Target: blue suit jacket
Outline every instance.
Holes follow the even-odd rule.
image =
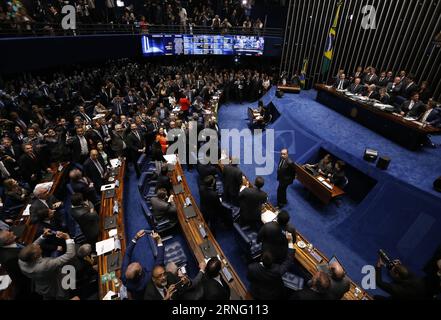
[[[437,107],[438,108],[434,108],[426,120],[426,122],[435,127],[440,128],[441,128],[441,108]]]
[[[146,261],[137,261],[142,265],[143,271],[141,278],[136,281],[131,280],[127,280],[125,274],[127,268],[129,264],[136,261],[132,261],[132,256],[136,243],[131,240],[127,246],[125,255],[123,260],[122,267],[122,280],[127,289],[132,295],[135,300],[142,300],[147,283],[151,280],[152,275],[151,274],[152,271],[147,269],[147,266],[143,264]],[[158,265],[164,265],[164,245],[160,246],[157,246],[157,255],[152,268]]]

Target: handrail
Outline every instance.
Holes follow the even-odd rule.
[[[139,23],[131,24],[116,24],[112,23],[106,24],[97,24],[77,23],[76,29],[66,30],[62,29],[60,24],[37,22],[23,22],[19,23],[0,23],[0,38],[48,36],[72,36],[102,34],[155,34],[159,33],[182,34],[200,34],[239,35],[262,36],[275,36],[279,37],[283,36],[283,30],[280,28],[264,28],[260,30],[251,29],[247,30],[242,27],[220,28],[214,28],[203,26],[184,27],[179,25],[140,25]]]

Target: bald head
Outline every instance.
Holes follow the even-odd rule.
[[[127,279],[130,280],[137,280],[141,274],[142,273],[142,269],[141,265],[137,262],[132,262],[134,263],[129,264],[126,270],[126,272],[125,274]]]
[[[97,160],[98,156],[98,151],[94,149],[90,151],[90,158],[93,160]]]
[[[163,266],[157,265],[159,266],[155,266],[152,272],[152,280],[157,287],[162,288],[166,287],[167,283],[167,280],[165,268]]]
[[[82,178],[82,174],[80,170],[78,169],[74,169],[69,172],[69,178],[74,181],[77,181]]]
[[[0,247],[7,246],[13,244],[15,241],[16,237],[13,232],[5,230],[0,230]]]
[[[343,279],[345,275],[345,273],[341,265],[337,262],[333,262],[330,266],[331,275],[333,279],[338,281]]]

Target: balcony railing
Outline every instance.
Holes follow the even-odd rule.
[[[60,24],[54,24],[38,22],[24,22],[26,23],[0,24],[0,38],[23,37],[54,36],[73,36],[86,35],[109,34],[177,34],[217,34],[240,35],[271,36],[283,37],[283,30],[279,28],[246,29],[242,27],[220,28],[214,28],[201,26],[185,27],[178,25],[154,25],[142,26],[138,23],[132,24],[93,24],[77,23],[76,29],[70,30],[66,30],[62,29]]]

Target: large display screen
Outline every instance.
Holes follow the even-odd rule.
[[[147,35],[142,37],[142,51],[144,56],[171,55],[245,55],[256,56],[263,55],[264,49],[264,38],[256,36],[200,35],[164,35]]]

